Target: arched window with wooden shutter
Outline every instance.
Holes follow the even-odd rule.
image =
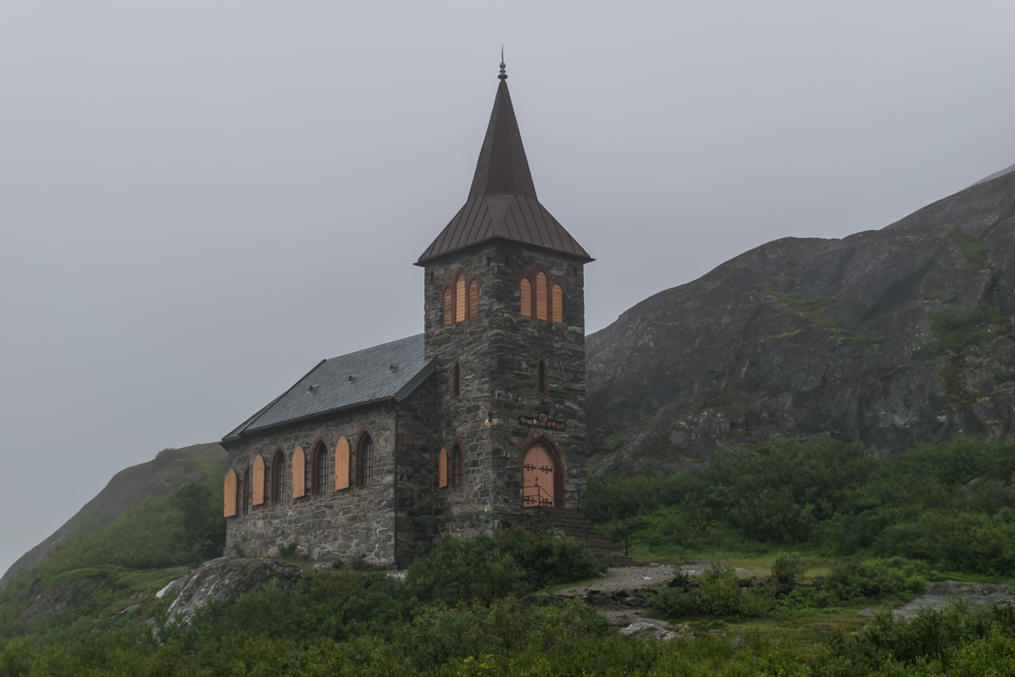
[[[296,446],[292,459],[292,494],[294,498],[299,498],[305,496],[305,475],[306,471],[305,466],[305,454],[301,446]]]
[[[448,485],[448,454],[446,448],[440,448],[438,455],[438,484],[439,488],[446,488]]]
[[[265,475],[265,464],[262,456],[259,454],[255,456],[252,475],[252,505],[260,505],[264,503]]]
[[[523,317],[532,317],[532,286],[530,281],[526,278],[522,278],[519,284],[520,294],[520,312]]]
[[[454,312],[453,291],[451,287],[448,287],[444,289],[442,296],[442,310],[443,314],[442,319],[443,326],[448,326],[454,323]]]
[[[552,288],[551,305],[552,309],[551,314],[551,319],[553,323],[563,323],[563,291],[561,285],[555,283]]]
[[[460,272],[456,280],[455,289],[455,322],[463,322],[466,318],[466,277],[464,272]]]
[[[285,452],[281,449],[278,449],[273,456],[271,467],[271,475],[270,500],[272,504],[278,504],[283,501],[286,491],[287,464]]]
[[[546,274],[541,271],[536,274],[536,319],[548,320],[548,282]]]
[[[480,292],[480,282],[478,278],[474,278],[469,284],[468,301],[468,318],[471,319],[478,317],[478,313]]]
[[[237,513],[237,477],[234,470],[231,468],[227,470],[224,481],[224,517],[234,517]]]
[[[335,467],[334,472],[335,490],[341,490],[349,488],[350,472],[350,448],[348,440],[343,436],[339,438],[335,451]]]

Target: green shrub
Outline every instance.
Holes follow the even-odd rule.
[[[713,564],[710,569],[695,578],[688,581],[690,585],[671,585],[651,598],[651,606],[665,617],[675,619],[690,617],[709,617],[729,619],[740,619],[767,615],[774,607],[774,594],[770,588],[758,585],[750,586],[743,585],[733,569]]]
[[[537,533],[519,529],[504,529],[491,536],[481,536],[467,540],[446,537],[431,554],[413,562],[407,571],[406,583],[411,593],[422,601],[454,603],[470,600],[488,601],[509,595],[523,595],[548,585],[584,579],[603,574],[605,568],[586,548],[569,538],[557,534]]]
[[[806,569],[806,565],[802,562],[796,553],[782,553],[775,558],[771,570],[771,577],[774,582],[781,586],[795,586]]]

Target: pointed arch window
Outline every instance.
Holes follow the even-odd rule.
[[[325,494],[327,490],[328,470],[328,448],[322,441],[318,441],[312,453],[311,478],[311,493],[314,495],[321,495]]]
[[[554,284],[552,288],[551,303],[551,321],[554,323],[563,323],[563,290],[560,284]]]
[[[368,432],[364,432],[361,436],[357,448],[356,458],[357,462],[356,483],[359,487],[369,486],[372,482],[373,448],[373,441],[371,436]]]
[[[282,502],[286,489],[286,484],[287,466],[285,453],[281,450],[275,452],[272,462],[271,473],[270,500],[272,504],[278,504]]]
[[[548,320],[548,280],[546,274],[541,271],[536,274],[536,311],[535,315],[537,319]]]
[[[532,317],[532,285],[528,278],[522,278],[519,285],[520,293],[520,312],[523,317]]]
[[[450,462],[450,485],[454,488],[460,488],[463,484],[464,464],[462,448],[459,444],[455,444],[452,451]]]

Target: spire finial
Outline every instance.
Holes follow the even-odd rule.
[[[504,61],[504,49],[502,44],[501,54],[500,71],[498,78],[499,80],[503,81],[507,79],[506,69],[506,65]]]

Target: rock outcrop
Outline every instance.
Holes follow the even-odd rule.
[[[730,260],[694,282],[659,293],[635,306],[587,341],[588,417],[594,469],[623,473],[687,470],[743,444],[774,438],[831,437],[863,445],[877,453],[890,453],[922,441],[938,442],[962,435],[1001,437],[1011,433],[1015,403],[1015,172],[1004,172],[930,205],[883,229],[833,240],[788,238],[771,242]]]
[[[243,593],[262,587],[272,581],[283,587],[294,588],[303,574],[300,566],[282,563],[269,559],[234,559],[222,557],[209,561],[171,582],[156,594],[159,598],[176,594],[167,611],[167,622],[187,624],[199,609],[212,602],[231,601]]]

